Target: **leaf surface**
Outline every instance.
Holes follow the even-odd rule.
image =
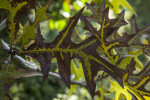
[[[21,77],[24,77],[37,76],[35,75],[40,76],[38,75],[42,76],[41,75],[39,72],[35,71],[33,71],[26,69],[21,68],[16,66],[17,65],[11,64],[8,68],[7,70],[7,66],[6,64],[2,64],[0,67],[0,93],[1,99],[8,100],[12,100],[9,94],[9,89],[14,80],[15,80]]]
[[[28,23],[24,29],[24,31],[22,37],[22,45],[20,49],[22,49],[22,48],[24,45],[25,44],[29,42],[29,40],[34,39],[35,39],[35,28],[36,26],[39,22],[47,20],[52,18],[50,15],[46,14],[46,11],[51,3],[51,0],[48,1],[50,2],[46,2],[48,3],[42,8],[40,8],[39,4],[36,9],[35,15],[36,17],[34,23],[32,25],[28,25]]]
[[[44,43],[44,39],[41,33],[39,23],[46,20],[53,18],[45,13],[51,3],[49,0],[46,5],[42,8],[37,4],[36,6],[35,0],[0,0],[0,9],[4,9],[8,11],[9,18],[8,19],[8,24],[10,32],[11,47],[16,36],[16,32],[18,32],[18,28],[19,21],[22,15],[32,8],[35,9],[35,15],[36,17],[34,22],[32,25],[26,24],[23,31],[22,39],[22,43],[19,52],[16,54],[25,54],[30,56],[36,59],[40,63],[41,71],[43,75],[43,80],[46,80],[51,66],[51,59],[56,58],[57,60],[60,77],[69,88],[71,84],[71,73],[76,75],[75,76],[74,80],[78,80],[82,77],[84,77],[87,84],[87,87],[92,97],[96,94],[95,91],[96,86],[95,81],[95,77],[99,71],[104,71],[114,79],[117,83],[110,81],[116,87],[121,86],[120,88],[121,92],[116,89],[113,90],[117,91],[116,98],[119,98],[120,94],[122,93],[128,95],[127,99],[131,99],[127,91],[129,91],[138,98],[144,100],[144,96],[150,96],[150,93],[143,87],[150,81],[149,70],[150,69],[149,64],[145,66],[143,70],[137,74],[132,73],[136,68],[138,64],[138,68],[143,67],[137,57],[138,55],[143,53],[141,49],[136,51],[132,50],[128,54],[129,57],[124,58],[121,63],[117,64],[117,61],[121,56],[115,55],[113,55],[112,51],[117,52],[116,48],[129,47],[132,45],[146,47],[144,48],[149,48],[149,44],[139,44],[135,42],[139,35],[145,34],[149,37],[149,25],[141,29],[138,29],[134,16],[129,20],[131,25],[131,35],[125,32],[123,36],[117,35],[117,32],[120,27],[128,23],[124,20],[124,11],[118,14],[116,18],[112,19],[108,18],[109,12],[109,8],[106,8],[105,2],[104,0],[99,8],[95,8],[93,5],[86,3],[87,8],[92,11],[92,16],[82,16],[83,8],[77,13],[73,17],[69,18],[68,24],[65,29],[60,32],[53,42],[49,43]],[[0,92],[3,96],[4,99],[11,99],[8,93],[9,87],[14,80],[20,77],[30,76],[30,72],[31,71],[14,66],[6,67],[1,65],[0,70],[0,74],[1,89],[6,91]],[[72,35],[74,31],[78,34],[75,28],[80,18],[84,23],[84,28],[86,32],[92,34],[84,40],[80,39],[78,45],[72,41]],[[78,70],[72,61],[74,59],[79,59],[82,66]],[[91,23],[91,21],[98,23],[100,25],[100,29],[96,29]],[[30,42],[30,40],[35,42],[28,46],[26,49],[24,45]],[[71,86],[70,94],[75,91],[75,86]],[[127,6],[131,10],[130,6],[126,2],[126,0],[123,0],[123,4]],[[78,71],[83,71],[79,75]],[[120,4],[119,0],[115,2]],[[129,56],[134,56],[134,60],[133,58]],[[102,87],[100,91],[104,90]],[[40,74],[35,72],[35,74]],[[101,94],[104,96],[104,93]],[[117,10],[119,9],[113,8]],[[135,75],[139,75],[138,77]]]
[[[127,65],[126,72],[124,75],[123,82],[127,87],[128,90],[135,95],[138,99],[142,100],[146,100],[144,98],[144,96],[150,96],[150,92],[149,91],[145,89],[145,85],[150,81],[150,76],[148,75],[146,75],[146,73],[141,77],[139,78],[137,82],[135,82],[135,83],[129,80],[130,76],[136,76],[137,74],[134,75],[133,72],[135,69],[135,63],[133,58],[130,63],[130,64]],[[145,71],[147,69],[149,69],[149,63],[144,70],[143,71]]]
[[[20,52],[20,54],[23,53],[29,54],[36,59],[41,55],[41,57],[39,58],[45,57],[50,61],[51,57],[56,57],[57,59],[59,71],[59,73],[62,79],[66,84],[69,88],[70,86],[70,78],[71,72],[70,67],[71,63],[71,59],[76,58],[77,58],[81,61],[85,77],[88,87],[92,96],[94,96],[95,92],[95,88],[96,86],[94,81],[94,77],[97,75],[98,71],[102,70],[107,72],[109,74],[115,79],[117,80],[122,87],[122,82],[121,78],[123,74],[121,74],[123,70],[118,68],[107,61],[103,58],[99,56],[100,55],[96,52],[98,47],[100,43],[97,38],[94,35],[88,38],[82,42],[78,44],[73,43],[71,40],[71,36],[74,29],[82,13],[84,8],[83,8],[75,15],[69,19],[69,22],[65,29],[62,31],[60,33],[52,43],[43,43],[43,46],[38,45],[41,43],[36,43],[36,42],[28,48],[28,51],[24,51]],[[48,63],[44,60],[39,59],[40,64],[44,63],[47,65],[51,63]],[[48,72],[43,72],[44,77],[46,77],[49,70],[46,71]],[[50,67],[51,66],[43,67],[41,66],[42,70],[44,68]],[[51,56],[47,57],[46,56],[48,55],[52,55]],[[43,55],[46,53],[47,53],[47,55]],[[107,16],[107,12],[106,10],[106,14]],[[104,34],[100,35],[103,36]],[[103,29],[100,30],[103,31]],[[104,41],[103,44],[105,44]]]
[[[107,38],[118,30],[122,25],[126,25],[127,24],[124,19],[124,11],[117,15],[117,18],[113,19],[109,19],[108,17],[109,9],[107,8],[102,11],[101,11],[103,16],[101,17],[102,21],[97,22],[100,24],[101,28],[98,30],[96,30],[88,20],[88,17],[86,20],[86,16],[84,19],[85,25],[84,29],[88,31],[96,37],[99,42],[99,46],[103,51],[110,59],[113,64],[117,63],[116,62],[112,56],[111,55],[110,51],[115,47],[125,47],[129,46],[128,43],[135,35],[136,34],[129,35],[126,33],[121,37],[118,38],[114,40],[108,41]],[[98,17],[95,17],[95,19],[99,20]],[[98,16],[96,15],[95,15],[93,16]]]
[[[29,9],[34,8],[35,2],[35,0],[29,0],[31,1],[25,0],[20,1],[16,0],[10,0],[12,1],[6,0],[0,0],[0,9],[2,9],[7,10],[8,14],[9,15],[7,21],[8,19],[9,28],[10,32],[9,35],[11,42],[11,46],[15,38],[15,36],[19,28],[19,23],[20,19],[22,16],[22,15],[26,13]]]
[[[111,2],[113,6],[113,8],[112,8],[115,14],[119,13],[119,7],[122,6],[126,7],[127,8],[133,13],[136,15],[136,13],[132,7],[130,5],[127,0],[112,0]]]

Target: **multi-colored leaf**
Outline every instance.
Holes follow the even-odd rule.
[[[27,51],[23,51],[19,52],[19,54],[23,54],[24,53],[28,54],[36,59],[40,62],[44,79],[46,79],[49,71],[50,66],[50,62],[53,57],[56,57],[58,63],[59,73],[62,79],[66,84],[69,88],[70,86],[70,81],[71,69],[70,71],[71,60],[74,58],[78,58],[81,62],[82,64],[85,77],[88,87],[92,96],[94,96],[95,92],[95,88],[96,86],[94,81],[94,77],[97,75],[98,71],[102,70],[107,72],[109,74],[122,86],[123,86],[122,81],[123,74],[123,70],[118,68],[109,62],[107,61],[98,54],[97,51],[98,46],[100,46],[105,50],[106,54],[110,55],[109,52],[109,48],[110,50],[112,46],[119,44],[117,42],[121,43],[123,44],[121,44],[117,46],[121,46],[125,45],[122,43],[129,41],[125,39],[121,39],[116,42],[115,41],[111,41],[115,44],[109,44],[109,42],[108,41],[108,47],[106,42],[105,44],[106,38],[105,32],[106,33],[110,31],[111,30],[117,31],[116,30],[116,26],[121,25],[119,21],[118,23],[119,18],[112,20],[108,19],[108,8],[104,11],[103,12],[102,26],[100,30],[98,31],[94,30],[94,29],[90,23],[84,18],[85,22],[85,26],[86,24],[89,29],[93,28],[91,32],[96,32],[96,33],[82,42],[78,44],[73,43],[71,40],[71,36],[74,29],[79,19],[80,18],[84,8],[83,8],[75,15],[69,19],[69,22],[65,29],[62,31],[60,33],[52,43],[42,43],[42,47],[41,45],[38,45],[43,41],[41,38],[37,40],[36,38],[35,43],[30,46]],[[110,30],[109,29],[108,26],[112,28]],[[99,36],[100,37],[102,38],[100,40]],[[40,43],[38,42],[36,41],[40,41]],[[45,61],[44,59],[40,58],[45,58]],[[122,21],[122,16],[121,19]],[[37,37],[39,36],[38,34]]]
[[[109,79],[109,80],[111,84],[111,90],[110,88],[111,92],[115,91],[116,92],[115,96],[115,100],[119,100],[120,95],[123,94],[125,95],[126,99],[127,100],[132,100],[132,97],[128,91],[128,90],[127,86],[124,86],[124,88],[120,87],[120,85],[115,81]]]
[[[145,89],[145,85],[150,81],[150,76],[145,74],[147,73],[146,72],[142,74],[141,73],[139,73],[139,78],[140,79],[136,80],[137,79],[136,77],[138,74],[133,74],[133,72],[135,69],[135,62],[133,58],[130,63],[129,65],[128,63],[126,70],[124,74],[123,82],[126,87],[127,85],[127,90],[129,91],[137,97],[135,98],[138,98],[140,100],[145,100],[144,97],[145,96],[150,96],[150,92],[149,91]],[[143,71],[148,71],[149,69],[149,65],[147,65]],[[141,78],[140,75],[140,74],[141,74]],[[131,79],[129,78],[132,77]],[[134,75],[135,77],[133,77]]]
[[[27,0],[24,0],[20,1],[16,0],[10,0],[12,1],[8,0],[0,0],[0,9],[8,10],[7,11],[9,16],[8,17],[9,31],[10,29],[9,38],[10,36],[11,45],[12,45],[15,38],[15,36],[19,28],[19,22],[23,14],[25,14],[29,9],[34,8],[35,2],[35,0],[29,0],[31,1]]]
[[[110,50],[111,52],[112,48],[117,47],[126,47],[130,45],[128,45],[128,41],[130,41],[135,35],[136,34],[129,35],[126,33],[121,37],[118,38],[114,40],[108,41],[108,37],[117,31],[122,25],[126,25],[127,24],[125,20],[124,19],[124,11],[117,15],[117,18],[113,19],[109,19],[108,15],[109,11],[109,9],[104,7],[105,3],[104,1],[102,5],[100,5],[104,8],[103,9],[100,14],[101,14],[101,17],[98,16],[100,15],[95,15],[94,12],[92,16],[96,16],[97,17],[92,17],[100,22],[96,22],[99,23],[101,26],[102,27],[98,30],[96,30],[88,20],[90,20],[89,17],[85,17],[84,19],[85,25],[84,29],[88,31],[96,37],[99,42],[99,46],[104,53],[110,58],[111,62],[113,62],[114,65],[116,63],[115,59],[111,55]],[[88,6],[92,7],[89,3]],[[101,20],[101,21],[99,20],[100,18]]]
[[[133,13],[136,15],[136,13],[132,7],[130,5],[127,0],[112,0],[111,3],[113,5],[112,10],[113,10],[115,14],[119,13],[120,11],[119,7],[122,6],[126,7],[127,8]]]
[[[28,25],[28,22],[24,29],[22,37],[22,43],[21,50],[22,48],[25,44],[29,42],[29,40],[34,39],[35,39],[36,35],[35,32],[35,28],[38,23],[49,19],[52,18],[50,15],[46,14],[46,11],[51,3],[51,0],[49,0],[49,2],[42,8],[38,5],[36,8],[35,16],[36,16],[34,23],[32,25]]]
[[[7,19],[9,23],[8,26],[9,26],[10,34],[9,36],[11,41],[11,50],[13,49],[12,46],[13,43],[19,28],[18,24],[22,15],[32,8],[35,9],[35,20],[32,25],[26,24],[24,28],[23,33],[21,37],[22,41],[19,51],[16,53],[19,55],[24,54],[32,57],[36,59],[40,63],[41,71],[43,75],[43,80],[46,80],[51,66],[51,62],[53,58],[56,58],[57,60],[59,71],[59,75],[66,85],[70,88],[71,82],[71,73],[75,74],[75,80],[79,80],[80,76],[84,77],[87,84],[87,88],[93,98],[95,94],[96,83],[95,85],[95,77],[99,71],[104,71],[113,78],[117,82],[111,81],[115,88],[121,86],[119,89],[114,89],[116,92],[116,98],[119,98],[120,94],[122,93],[128,96],[127,99],[131,98],[128,92],[129,91],[138,98],[144,100],[144,96],[150,96],[150,93],[144,87],[150,80],[149,72],[150,68],[150,64],[144,67],[137,75],[132,72],[136,69],[135,60],[140,66],[144,65],[136,57],[143,53],[142,52],[143,47],[149,48],[148,42],[145,44],[137,44],[136,39],[142,34],[149,35],[150,30],[149,29],[150,27],[148,26],[142,29],[138,29],[135,20],[135,15],[129,21],[131,25],[131,35],[125,32],[123,36],[117,36],[117,32],[120,27],[128,23],[124,20],[124,11],[118,14],[116,18],[112,19],[108,18],[109,12],[109,8],[105,8],[105,0],[103,2],[99,8],[95,8],[93,5],[86,3],[87,8],[92,11],[92,16],[82,16],[83,8],[77,13],[73,17],[69,18],[68,24],[65,29],[60,32],[53,42],[49,43],[44,43],[44,39],[41,33],[39,22],[41,22],[53,18],[45,13],[51,3],[49,0],[46,5],[42,8],[33,0],[21,0],[23,1],[15,0],[0,0],[0,9],[4,9],[8,11],[9,18]],[[20,77],[24,77],[29,75],[28,70],[24,69],[14,66],[6,67],[2,65],[0,68],[0,85],[3,92],[0,91],[0,96],[6,99],[10,99],[8,92],[10,83],[16,79]],[[91,34],[89,37],[81,41],[77,44],[72,41],[72,36],[73,32],[76,32],[76,26],[80,18],[85,24],[84,28],[87,32]],[[114,56],[111,51],[117,51],[116,48],[129,47],[131,46],[138,46],[142,47],[142,49],[132,50],[127,53],[129,57],[124,58],[124,59],[117,55],[118,51]],[[81,65],[82,63],[82,68],[78,69],[74,66],[73,59],[79,59]],[[100,25],[100,29],[95,29],[91,22],[92,21],[97,23]],[[24,45],[29,43],[31,39],[35,41],[25,49]],[[72,85],[70,91],[74,92],[75,86]],[[79,75],[76,71],[83,71],[83,73]],[[120,63],[117,59],[123,59]],[[103,88],[100,88],[100,92],[104,90]],[[123,0],[124,4],[127,0]],[[102,92],[102,99],[104,95]],[[134,56],[134,59],[131,58]],[[125,5],[129,7],[129,5]]]
[[[69,19],[69,23],[67,27],[61,32],[60,31],[60,35],[51,43],[43,43],[42,36],[41,38],[35,37],[37,38],[34,44],[29,47],[30,50],[26,52],[35,53],[40,53],[38,54],[34,54],[33,57],[34,57],[40,62],[41,66],[44,79],[48,76],[48,71],[49,73],[51,60],[53,57],[57,57],[58,66],[59,68],[59,72],[61,76],[61,77],[67,85],[69,88],[70,86],[70,77],[71,73],[70,69],[71,59],[71,55],[70,51],[72,51],[74,50],[69,48],[71,45],[71,34],[83,10],[82,8],[82,10],[78,12],[75,16]],[[30,49],[34,49],[37,48],[36,50],[32,50]],[[62,53],[66,53],[65,55]],[[42,57],[43,59],[43,60],[41,59]],[[44,62],[47,61],[47,63]],[[39,56],[39,61],[38,59]],[[40,45],[41,44],[43,45]],[[48,63],[50,64],[47,64]],[[43,65],[44,64],[46,65]]]
[[[78,69],[74,62],[72,59],[71,64],[71,73],[75,75],[73,80],[78,81],[82,78],[84,80],[85,80],[84,78],[83,67],[82,69],[82,65],[78,60],[79,66],[79,67]],[[72,95],[70,94],[75,93],[76,87],[76,85],[71,85],[71,88],[69,90],[68,95]]]

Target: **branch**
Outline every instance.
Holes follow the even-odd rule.
[[[38,67],[38,66],[31,64],[33,63],[28,62],[20,56],[16,55],[14,55],[13,58],[15,59],[23,65],[24,67],[29,69],[35,71],[41,72],[41,68]],[[71,80],[71,84],[79,85],[80,86],[85,87],[88,91],[89,92],[86,82],[83,82]],[[5,49],[8,53],[10,49],[9,47],[9,44],[5,43],[1,38],[3,49]],[[52,72],[49,72],[49,76],[53,77],[57,79],[61,80],[61,79],[60,75]],[[4,19],[0,24],[0,31],[2,31],[6,26],[6,19]],[[38,74],[38,76],[42,76],[42,74]],[[93,97],[92,100],[95,100]],[[37,74],[36,75],[37,77]]]
[[[0,24],[0,31],[2,31],[6,26],[6,19],[4,19]]]
[[[41,72],[41,68],[37,67],[39,66],[34,65],[31,63],[27,61],[20,56],[16,55],[14,55],[13,58],[15,59],[23,65],[24,67],[34,71],[38,71]],[[78,85],[83,87],[87,87],[87,86],[86,82],[83,82],[71,80],[71,84],[73,84]],[[59,76],[58,74],[51,72],[49,72],[49,76],[53,77],[57,79],[61,80],[60,74]],[[6,51],[9,51],[10,48],[9,47],[7,43],[6,43],[1,39],[3,46]],[[40,73],[39,75],[41,76]]]

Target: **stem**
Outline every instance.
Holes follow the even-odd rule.
[[[4,19],[0,24],[0,31],[2,31],[6,26],[6,19]]]
[[[10,63],[11,57],[11,55],[9,55],[8,60],[8,62],[6,66],[6,72],[5,70],[4,76],[1,82],[0,87],[0,89],[3,85],[7,74]]]
[[[34,65],[31,63],[27,61],[20,56],[16,55],[15,55],[12,57],[24,66],[24,67],[30,70],[41,72],[41,68],[37,67],[39,66]],[[86,88],[90,95],[89,89],[86,82],[77,81],[71,80],[71,84],[78,85],[82,87]],[[52,72],[48,72],[50,73],[48,75],[54,78],[61,80],[61,79],[60,75]],[[1,39],[3,46],[6,51],[9,51],[10,48],[9,47],[7,43],[6,43]],[[40,76],[42,76],[42,74],[37,74]],[[93,97],[92,100],[95,100]]]
[[[37,67],[39,66],[34,65],[31,63],[27,61],[20,56],[14,55],[13,58],[15,59],[23,65],[24,67],[29,69],[32,70],[41,72],[41,68]],[[83,82],[71,80],[71,84],[73,84],[78,85],[83,87],[87,87],[87,86],[86,82]],[[49,72],[49,76],[53,77],[57,79],[60,79],[61,81],[61,79],[60,75],[52,72]],[[1,40],[5,50],[9,51],[9,47],[7,43],[6,43],[2,40]]]

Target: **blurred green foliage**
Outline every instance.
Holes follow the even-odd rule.
[[[148,0],[128,0],[128,1],[132,6],[134,10],[135,10],[137,14],[136,18],[138,26],[141,27],[150,23],[150,18],[149,20],[150,16],[150,12],[149,14],[150,5],[149,7],[150,1]]]
[[[150,5],[149,7],[150,1],[148,0],[127,0],[131,5],[136,12],[137,13],[136,20],[137,22],[137,26],[142,28],[144,26],[148,25],[150,22],[150,18],[149,20],[150,16],[150,12],[149,14]],[[148,62],[147,56],[143,55],[145,54],[140,54],[142,55],[138,56],[139,60],[144,63],[142,64],[145,66]],[[145,42],[146,39],[150,44],[150,38],[148,37],[141,37],[139,41],[140,43]]]
[[[66,87],[63,83],[62,81],[52,78],[49,77],[47,81],[45,82],[43,82],[41,77],[32,77],[28,78],[22,78],[17,80],[13,85],[10,90],[12,97],[13,95],[14,100],[52,100],[56,97],[58,93],[65,93],[65,89]]]

